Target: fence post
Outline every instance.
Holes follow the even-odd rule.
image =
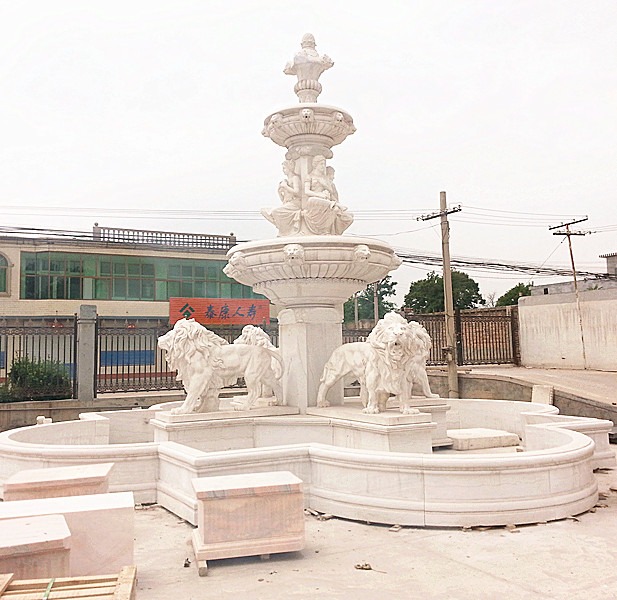
[[[95,362],[96,335],[95,333],[97,314],[95,305],[81,305],[79,311],[77,322],[77,337],[76,341],[77,347],[77,397],[80,402],[90,402],[94,400]]]
[[[455,308],[455,329],[456,347],[457,365],[463,365],[464,361],[463,348],[463,338],[462,325],[461,312],[459,308]]]

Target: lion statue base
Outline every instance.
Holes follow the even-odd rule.
[[[420,412],[410,404],[414,386],[420,389],[424,397],[434,398],[439,396],[431,393],[426,370],[426,361],[429,355],[431,344],[430,337],[423,326],[416,322],[408,322],[396,312],[390,312],[381,319],[369,335],[366,342],[356,342],[342,345],[334,351],[326,363],[317,396],[317,407],[329,406],[326,395],[335,382],[348,375],[353,375],[361,385],[360,396],[365,414],[374,414],[385,411],[387,402],[391,395],[399,400],[400,409],[403,414],[415,414]]]
[[[238,340],[231,344],[192,319],[178,320],[173,329],[158,339],[158,344],[166,353],[166,359],[171,369],[177,370],[177,380],[182,381],[186,394],[186,398],[180,407],[172,409],[173,414],[212,412],[219,410],[219,395],[222,388],[234,384],[241,376],[245,380],[248,394],[243,404],[233,407],[237,410],[247,410],[252,407],[265,389],[272,390],[277,403],[282,403],[283,398],[280,380],[283,372],[283,362],[278,352],[272,345],[269,339],[266,345],[263,335],[247,330],[247,326]]]

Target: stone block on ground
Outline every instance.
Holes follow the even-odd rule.
[[[50,577],[64,577],[69,575],[70,567],[70,552],[71,534],[63,515],[46,515],[23,518],[5,519],[0,525],[0,573],[13,573],[16,578],[27,579]]]
[[[96,494],[107,492],[109,487],[109,476],[115,463],[102,463],[100,464],[81,465],[35,469],[29,469],[18,472],[8,478],[4,485],[4,500],[9,501]]]
[[[198,528],[194,530],[192,540],[200,575],[207,574],[207,560],[245,556],[260,555],[301,550],[304,546],[304,522],[302,481],[290,472],[281,471],[198,478],[193,479],[192,484],[198,500]]]
[[[134,501],[132,492],[113,493],[66,497],[34,499],[0,503],[0,531],[4,528],[6,519],[27,518],[45,515],[63,515],[71,533],[70,576],[106,574],[119,571],[122,567],[133,564],[134,528]]]

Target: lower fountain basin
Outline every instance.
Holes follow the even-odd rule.
[[[392,524],[423,526],[464,526],[538,522],[562,518],[590,509],[597,502],[597,487],[593,468],[615,466],[614,456],[607,443],[611,423],[603,420],[560,416],[554,407],[523,402],[451,399],[447,428],[487,427],[506,430],[521,436],[523,452],[504,453],[394,452],[367,448],[359,426],[348,420],[309,415],[251,416],[250,411],[229,419],[212,419],[207,426],[194,427],[182,444],[172,441],[155,442],[152,418],[168,407],[83,414],[80,420],[32,426],[0,433],[0,484],[18,470],[64,465],[115,462],[110,483],[110,491],[134,491],[137,502],[157,502],[188,521],[196,523],[196,500],[190,482],[193,477],[267,471],[289,470],[304,481],[307,506],[345,518]]]

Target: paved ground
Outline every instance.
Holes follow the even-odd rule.
[[[617,406],[617,372],[582,370],[554,369],[547,369],[507,366],[480,366],[471,368],[471,373],[487,373],[497,375],[502,375],[534,383],[551,385],[558,389],[592,399],[601,402]]]
[[[313,516],[306,515],[306,548],[301,552],[275,555],[267,562],[256,557],[210,561],[209,576],[200,578],[193,562],[187,569],[183,565],[186,558],[194,561],[189,537],[193,527],[158,506],[136,512],[136,563],[138,567],[138,599],[151,600],[245,599],[256,600],[283,599],[374,600],[407,599],[430,600],[492,600],[506,598],[521,600],[559,599],[614,600],[617,595],[617,491],[610,491],[611,484],[617,490],[617,471],[598,474],[602,496],[598,508],[579,517],[545,524],[522,526],[512,532],[503,527],[477,530],[403,528],[395,533],[387,527],[336,519],[320,521]],[[355,564],[369,563],[373,570],[357,570]]]

